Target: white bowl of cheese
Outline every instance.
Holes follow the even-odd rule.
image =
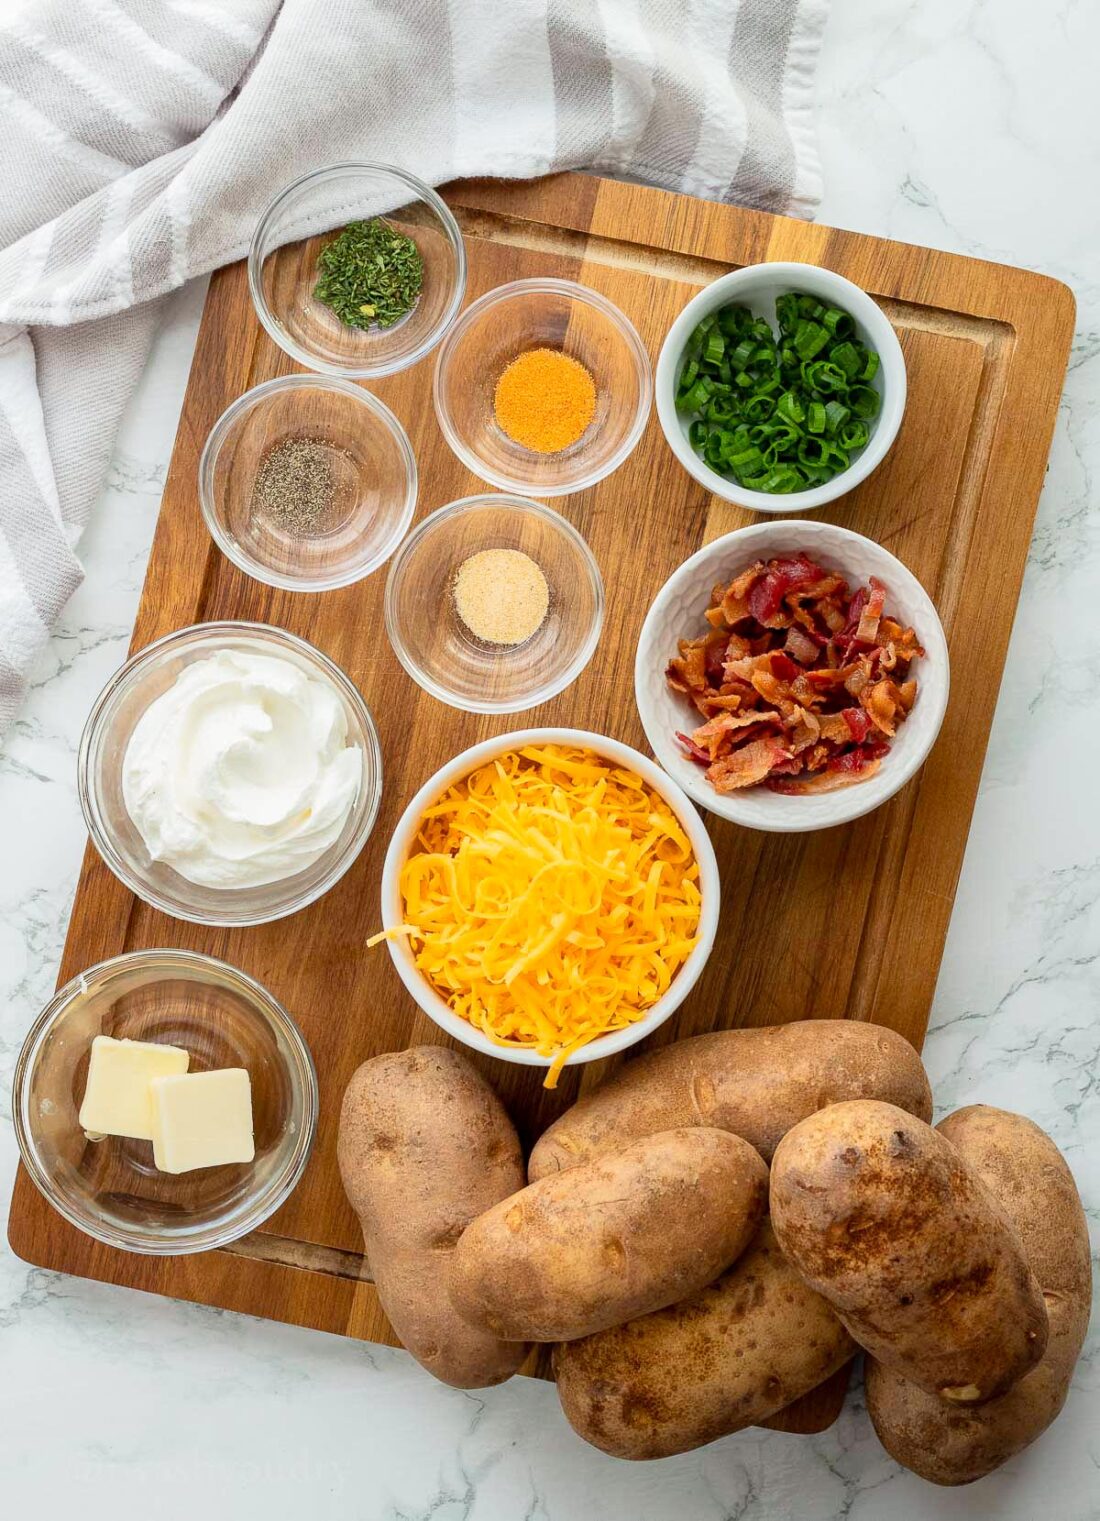
[[[391,838],[383,869],[381,899],[383,929],[398,976],[422,1010],[449,1036],[484,1055],[546,1070],[551,1087],[561,1067],[607,1058],[641,1041],[669,1018],[694,988],[713,946],[719,915],[720,881],[713,849],[703,821],[684,791],[650,759],[618,741],[584,730],[533,728],[496,736],[461,753],[427,780],[407,806]],[[424,966],[439,938],[409,934],[409,922],[421,917],[420,930],[442,906],[428,901],[433,875],[425,869],[426,892],[414,914],[403,882],[410,857],[428,856],[438,864],[444,852],[425,851],[422,833],[426,815],[447,793],[488,763],[521,752],[545,753],[549,747],[588,752],[594,762],[579,765],[576,779],[577,811],[600,798],[600,762],[633,776],[669,810],[653,810],[657,842],[646,846],[651,832],[628,841],[629,829],[613,838],[615,809],[590,807],[585,819],[560,818],[568,866],[555,859],[549,869],[561,874],[547,900],[547,882],[535,866],[526,880],[516,865],[523,848],[506,851],[500,876],[477,885],[484,914],[468,916],[461,933],[477,937],[495,912],[504,928],[498,957],[478,962],[478,990],[465,999],[475,1018],[457,1011],[465,995],[445,990]],[[600,995],[574,993],[561,985],[564,970],[580,959],[564,942],[575,936],[601,960]],[[522,1033],[509,1038],[504,1031],[518,1027],[515,1014],[534,997],[541,973],[549,1025],[561,1036],[537,1041]],[[597,873],[587,876],[567,831],[587,827],[605,865],[597,907],[591,891]],[[660,952],[653,983],[644,981],[637,970],[644,960],[631,952],[638,935],[624,935],[625,926],[652,937]],[[594,1029],[617,1007],[617,1022],[604,1033],[585,1034],[585,1021]],[[536,914],[529,890],[535,874],[543,878]],[[481,991],[501,1001],[490,1019]],[[621,840],[623,871],[615,870]],[[472,966],[468,951],[458,970]]]

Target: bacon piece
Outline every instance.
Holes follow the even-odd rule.
[[[799,668],[786,652],[780,650],[772,653],[770,667],[772,675],[785,682],[792,682],[800,673]]]
[[[683,641],[679,642],[680,656],[670,661],[666,677],[675,688],[683,692],[699,691],[706,689],[706,655],[703,641]]]
[[[807,632],[805,628],[793,622],[787,631],[784,647],[784,653],[805,667],[816,661],[820,654],[821,644]]]
[[[806,554],[802,553],[792,557],[778,558],[769,561],[763,576],[753,582],[748,594],[748,604],[753,617],[765,627],[786,626],[791,620],[791,614],[782,612],[784,600],[791,592],[813,584],[824,576],[824,572]]]
[[[896,716],[899,706],[898,689],[892,681],[885,679],[870,686],[860,693],[860,701],[870,720],[883,734],[892,737],[896,730]]]
[[[862,661],[857,664],[845,669],[843,685],[849,695],[858,699],[871,680],[871,676],[869,667],[870,663]]]
[[[842,746],[852,742],[852,736],[843,711],[826,714],[821,721],[821,740],[829,745]]]
[[[888,753],[889,746],[881,740],[873,739],[830,760],[827,769],[833,772],[860,772],[879,760]]]
[[[879,624],[885,604],[885,586],[872,576],[870,583],[870,590],[866,603],[861,612],[855,634],[855,642],[862,645],[873,645],[878,637]]]
[[[797,708],[788,723],[787,744],[796,757],[819,740],[822,734],[822,722],[813,714],[801,708]]]
[[[675,737],[685,749],[690,759],[701,765],[710,766],[710,757],[708,753],[694,744],[688,735],[680,731],[676,731]]]
[[[832,792],[869,779],[880,767],[881,761],[877,759],[870,762],[860,770],[843,772],[837,771],[818,772],[812,775],[790,776],[772,773],[763,784],[774,791],[788,795],[812,795]]]
[[[724,669],[724,677],[727,682],[739,681],[751,684],[754,675],[762,670],[772,674],[772,652],[762,652],[764,653],[744,655],[725,662]]]
[[[752,679],[752,685],[763,700],[777,709],[785,718],[789,717],[795,706],[790,696],[789,685],[767,671],[757,670]]]
[[[779,713],[763,711],[740,714],[729,712],[720,713],[698,728],[691,735],[692,746],[707,752],[709,760],[714,760],[731,748],[734,731],[756,724],[761,724],[769,720],[779,720]]]
[[[711,765],[705,775],[719,793],[726,794],[763,781],[775,765],[789,760],[789,753],[774,737],[766,736],[752,740]]]
[[[707,718],[713,717],[716,713],[725,711],[734,712],[741,708],[743,704],[743,698],[736,693],[726,694],[711,694],[694,694],[693,699],[698,710]]]
[[[733,580],[727,589],[728,594],[737,599],[746,599],[754,583],[764,575],[766,568],[763,561],[757,561]]]
[[[720,610],[724,623],[731,628],[751,617],[752,615],[749,603],[745,597],[736,595],[731,587],[725,593],[720,604]]]
[[[787,601],[802,600],[820,602],[830,598],[842,597],[847,598],[847,584],[844,578],[834,573],[823,572],[815,581],[796,588],[787,594]]]
[[[832,635],[836,636],[844,629],[848,615],[844,607],[837,603],[831,601],[827,601],[819,605],[819,616]]]
[[[771,778],[782,776],[793,776],[802,773],[804,769],[804,765],[802,757],[796,754],[791,756],[789,760],[776,762],[765,781],[765,785],[769,784]]]
[[[866,739],[871,727],[871,721],[865,710],[861,708],[846,708],[841,711],[840,717],[845,721],[851,739],[855,744],[860,744]]]
[[[724,632],[719,631],[706,639],[704,646],[704,674],[708,685],[721,684],[729,637]]]
[[[868,600],[868,588],[862,586],[857,589],[849,605],[844,623],[838,632],[840,643],[848,643],[853,640],[859,627],[859,623]]]
[[[819,668],[805,673],[805,679],[816,691],[827,694],[844,688],[848,671],[843,668]]]

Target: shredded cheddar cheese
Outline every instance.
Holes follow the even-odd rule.
[[[528,1047],[553,1058],[545,1086],[553,1088],[567,1057],[596,1037],[636,1022],[661,998],[695,945],[700,912],[699,871],[690,842],[669,806],[635,774],[593,753],[573,747],[531,746],[504,755],[469,775],[426,811],[400,880],[406,922],[386,935],[408,934],[416,965],[456,1013],[501,1045]]]

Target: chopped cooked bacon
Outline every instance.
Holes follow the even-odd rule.
[[[841,711],[841,716],[845,722],[852,740],[855,744],[860,744],[867,738],[871,725],[871,721],[866,711],[861,708],[846,708]]]
[[[788,628],[783,651],[793,660],[805,666],[817,661],[820,652],[821,644],[796,622]]]
[[[759,578],[764,575],[766,568],[764,562],[757,561],[733,580],[725,590],[725,595],[730,595],[738,599],[743,599],[747,597],[750,589]]]
[[[716,712],[727,711],[735,711],[743,706],[744,699],[737,693],[709,693],[704,695],[693,694],[693,699],[700,712],[709,718]]]
[[[852,593],[843,578],[800,553],[750,565],[730,583],[715,586],[706,615],[709,630],[701,639],[681,640],[666,672],[670,687],[687,697],[703,720],[691,733],[677,732],[677,739],[719,793],[726,793],[763,783],[777,791],[799,795],[827,791],[864,780],[878,769],[898,726],[907,717],[917,697],[917,683],[909,667],[924,653],[912,628],[906,628],[885,611],[887,589],[875,578]]]
[[[870,721],[885,735],[892,737],[896,729],[896,716],[899,710],[898,689],[892,681],[886,679],[877,682],[865,689],[860,695],[860,701],[869,716]]]
[[[728,644],[728,638],[724,632],[720,631],[706,639],[704,646],[704,673],[708,684],[721,683]]]
[[[872,645],[876,642],[885,601],[885,586],[872,576],[870,583],[870,593],[860,616],[855,635],[855,643],[863,645]]]
[[[813,713],[799,707],[788,721],[787,743],[796,757],[819,740],[822,734],[822,721]]]
[[[771,790],[788,795],[811,795],[831,792],[865,781],[879,769],[882,761],[875,759],[860,769],[847,771],[827,770],[810,775],[788,776],[774,770],[763,783]]]
[[[753,581],[748,592],[748,606],[752,616],[765,628],[788,627],[793,615],[783,605],[788,595],[821,580],[825,573],[804,552],[792,557],[774,559],[768,562],[763,574]]]
[[[706,755],[708,763],[729,751],[733,743],[733,733],[740,729],[774,720],[780,720],[777,712],[755,711],[739,714],[727,711],[719,713],[694,731],[691,736],[692,750],[702,750]]]
[[[706,766],[710,765],[710,756],[706,751],[695,745],[688,735],[680,731],[676,731],[675,736],[688,753],[690,758],[700,764]]]
[[[859,698],[871,679],[870,670],[867,664],[862,661],[853,666],[846,668],[843,684],[846,691],[852,697]]]
[[[788,760],[790,755],[777,740],[770,736],[764,736],[750,741],[712,764],[706,772],[707,778],[719,793],[727,793],[762,782],[778,763]]]

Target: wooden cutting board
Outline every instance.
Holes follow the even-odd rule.
[[[468,243],[471,298],[519,276],[574,278],[610,296],[636,324],[654,359],[672,319],[697,290],[730,268],[768,259],[823,263],[877,297],[899,332],[909,372],[908,410],[892,453],[869,481],[821,515],[883,542],[918,575],[936,602],[951,645],[953,694],[939,741],[922,773],[885,807],[852,825],[814,835],[763,835],[709,819],[723,879],[723,914],[716,946],[700,985],[651,1044],[717,1028],[839,1015],[891,1025],[919,1047],[925,1032],[1025,562],[1072,333],[1075,301],[1066,287],[1034,273],[590,177],[564,174],[533,183],[461,182],[446,193]],[[385,949],[363,949],[377,923],[381,863],[392,827],[414,790],[451,755],[485,737],[530,722],[588,727],[645,748],[631,689],[634,646],[648,603],[671,571],[704,542],[751,520],[689,479],[666,446],[654,416],[632,458],[605,482],[556,503],[588,539],[604,575],[609,610],[597,655],[574,686],[531,715],[496,719],[452,711],[420,691],[402,671],[385,638],[381,608],[385,575],[319,597],[278,592],[249,580],[214,549],[201,520],[196,491],[198,454],[217,415],[249,386],[295,368],[262,332],[250,305],[243,264],[212,279],[131,648],[193,622],[236,617],[283,625],[317,644],[359,684],[378,722],[384,754],[385,794],[374,834],[355,866],[325,898],[291,919],[259,928],[217,931],[171,921],[135,899],[88,848],[59,978],[126,950],[161,945],[195,948],[232,961],[263,981],[297,1018],[314,1053],[321,1083],[321,1120],[314,1154],[297,1192],[265,1228],[229,1249],[173,1260],[136,1257],[92,1243],[55,1215],[20,1169],[8,1229],[13,1250],[35,1265],[375,1341],[394,1340],[364,1270],[357,1224],[342,1194],[334,1156],[340,1094],[357,1063],[378,1052],[443,1038],[403,992]],[[419,459],[419,515],[484,488],[453,457],[434,422],[429,362],[376,385],[407,429]],[[482,1061],[528,1142],[610,1064],[569,1071],[551,1095],[532,1069]],[[846,1374],[776,1420],[788,1429],[822,1429],[839,1410]]]

